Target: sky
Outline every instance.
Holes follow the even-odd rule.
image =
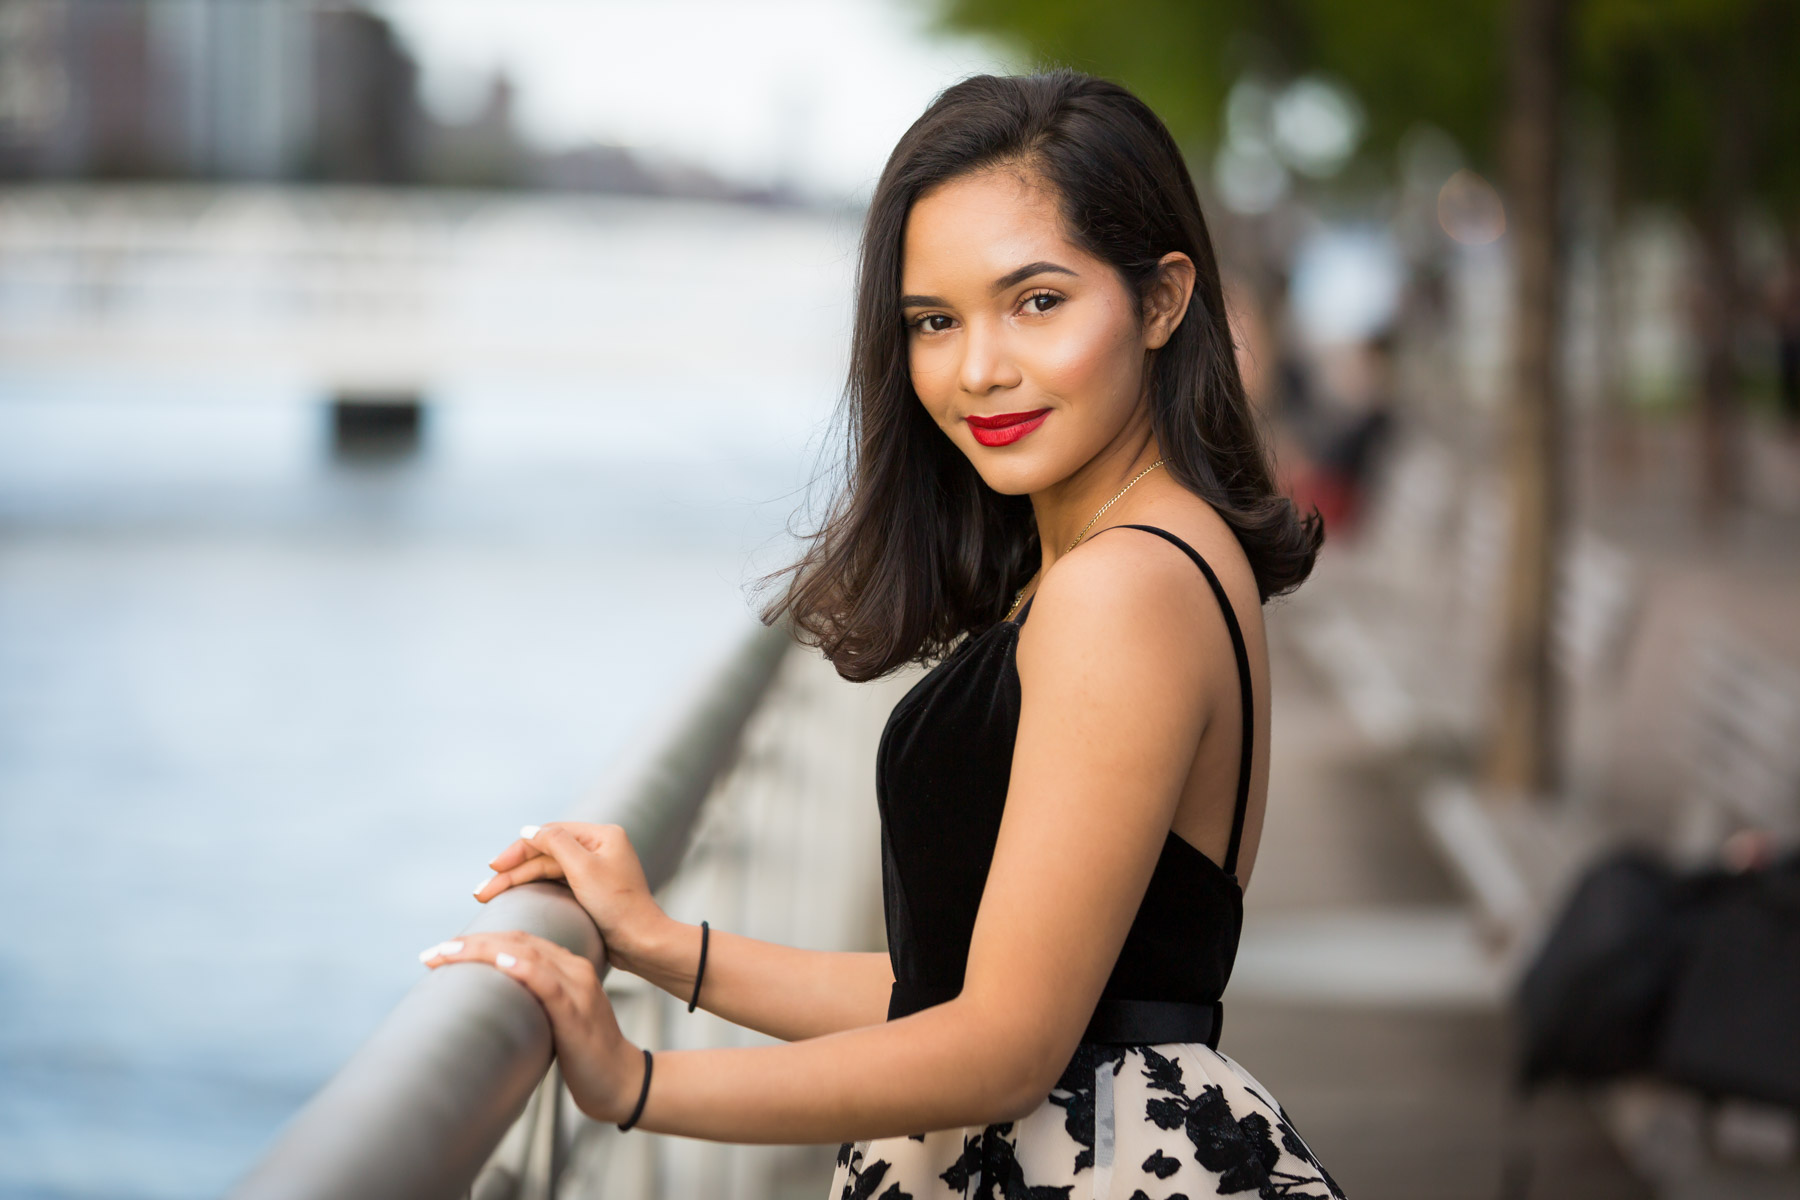
[[[737,182],[756,184],[784,182],[823,200],[866,199],[894,142],[940,89],[971,73],[1017,70],[1022,64],[997,43],[928,33],[928,0],[482,0],[384,0],[380,3],[420,62],[426,103],[441,117],[466,117],[479,101],[494,70],[505,69],[517,87],[518,122],[526,135],[549,149],[594,140],[624,144],[647,155],[695,162]]]

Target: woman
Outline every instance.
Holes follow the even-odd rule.
[[[582,1110],[595,1118],[693,1137],[742,1142],[841,1143],[833,1196],[1173,1197],[1178,1195],[1341,1196],[1269,1095],[1215,1046],[1266,790],[1269,685],[1260,603],[1305,579],[1321,534],[1278,495],[1239,380],[1212,251],[1191,181],[1163,124],[1125,88],[1073,72],[972,78],[945,91],[898,143],[881,178],[865,224],[850,385],[850,483],[767,618],[786,617],[850,679],[872,679],[913,660],[941,660],[893,710],[878,756],[888,954],[811,953],[675,923],[655,905],[630,845],[616,827],[534,827],[497,857],[479,900],[531,879],[566,878],[604,936],[611,964],[789,1045],[670,1052],[654,1059],[624,1040],[587,961],[526,934],[477,935],[427,951],[428,962],[491,961],[529,987],[550,1014],[563,1075]]]

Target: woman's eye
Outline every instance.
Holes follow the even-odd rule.
[[[1031,311],[1041,314],[1047,312],[1057,304],[1061,303],[1063,298],[1052,293],[1037,293],[1026,298],[1025,303],[1033,307]],[[1049,302],[1042,305],[1038,302]]]
[[[942,327],[930,324],[936,321],[949,321],[949,318],[941,314],[928,314],[911,322],[914,329],[928,332],[943,332]]]

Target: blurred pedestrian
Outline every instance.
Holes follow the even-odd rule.
[[[1305,455],[1291,476],[1292,493],[1298,506],[1315,509],[1332,534],[1353,534],[1360,523],[1379,471],[1382,451],[1391,438],[1394,419],[1392,333],[1383,333],[1356,346],[1338,373],[1338,386],[1317,403],[1299,437]]]

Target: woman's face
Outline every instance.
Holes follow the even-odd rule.
[[[1006,495],[1037,492],[1066,479],[1112,445],[1139,449],[1132,431],[1148,432],[1148,410],[1141,396],[1146,351],[1163,345],[1178,322],[1191,288],[1191,263],[1180,253],[1164,256],[1190,268],[1183,287],[1179,276],[1159,311],[1152,295],[1150,318],[1140,324],[1132,296],[1113,268],[1067,240],[1051,189],[1013,171],[995,169],[960,177],[927,192],[914,203],[904,228],[901,301],[913,388],[936,423],[968,457],[989,486]]]

